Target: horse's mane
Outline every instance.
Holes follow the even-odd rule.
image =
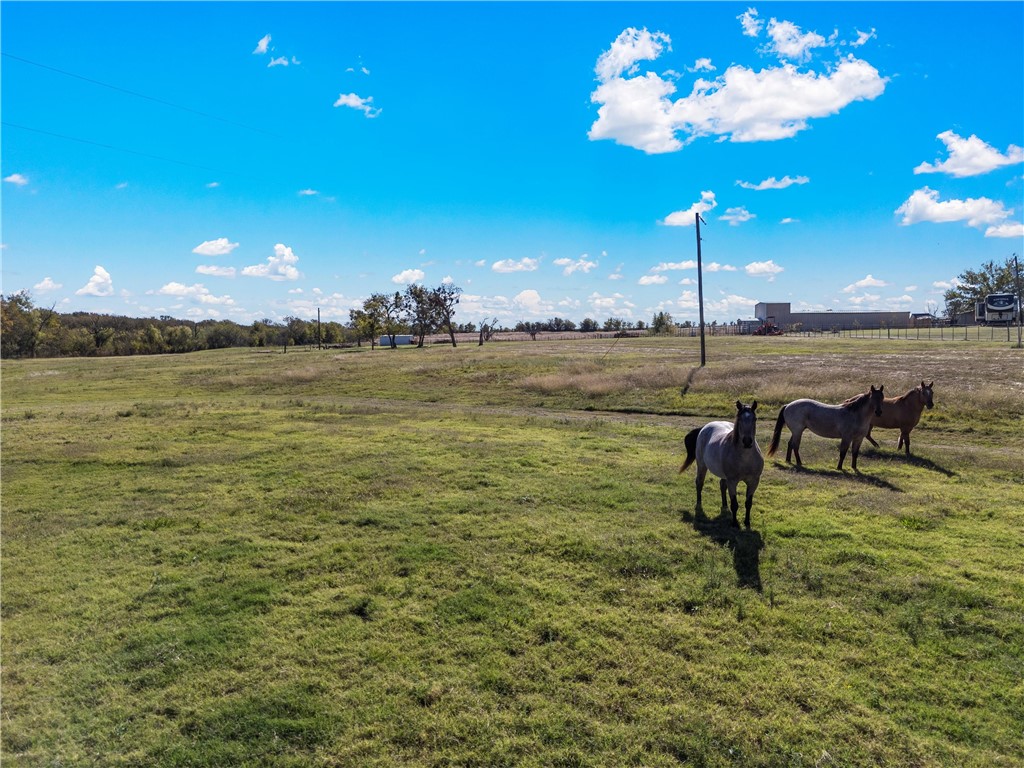
[[[842,402],[841,406],[848,410],[855,410],[861,406],[867,400],[871,397],[871,391],[869,391],[852,397]]]

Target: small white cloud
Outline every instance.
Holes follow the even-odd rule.
[[[938,192],[926,187],[914,191],[911,195],[894,213],[903,215],[901,225],[905,226],[922,222],[945,223],[963,221],[969,226],[980,228],[985,226],[998,229],[1012,213],[1000,202],[983,197],[974,199],[940,201]]]
[[[767,31],[770,40],[769,49],[784,60],[792,60],[799,63],[809,60],[813,49],[826,46],[827,42],[825,38],[814,32],[803,33],[800,27],[789,21],[779,21],[773,18],[768,22]]]
[[[539,265],[539,259],[525,257],[520,260],[507,259],[498,261],[492,264],[492,270],[499,273],[530,272],[535,271]]]
[[[873,27],[870,32],[864,32],[856,29],[857,35],[857,39],[849,43],[853,47],[860,47],[867,43],[868,41],[877,37],[876,31]]]
[[[485,267],[487,263],[485,259],[481,259],[474,262],[474,266],[479,267]]]
[[[777,179],[773,176],[766,179],[758,183],[753,183],[739,180],[735,183],[742,188],[760,191],[771,189],[784,189],[795,184],[800,185],[805,184],[809,182],[809,177],[802,176],[791,177],[787,175],[781,179]]]
[[[786,225],[796,223],[800,220],[795,218],[790,217],[786,217],[780,220],[780,224]]]
[[[552,304],[543,300],[538,291],[531,289],[526,289],[517,294],[512,300],[512,306],[530,315],[541,315],[550,312],[553,308]]]
[[[687,277],[677,282],[680,285],[687,286],[692,285],[696,285],[698,281],[692,278]]]
[[[671,213],[660,223],[666,226],[690,226],[695,224],[695,215],[705,213],[711,210],[717,206],[714,191],[702,191],[700,200],[692,205],[687,209]]]
[[[751,277],[765,277],[770,282],[774,282],[775,276],[784,271],[784,268],[774,263],[773,259],[766,261],[752,262],[746,265],[744,269],[747,275]]]
[[[25,186],[29,184],[29,178],[20,173],[13,173],[3,179],[4,182],[11,183],[17,186]]]
[[[722,271],[727,272],[733,272],[738,271],[736,267],[731,265],[723,264],[716,262],[711,262],[703,265],[703,271],[714,273]]]
[[[310,188],[306,188],[298,191],[298,196],[316,196],[320,194],[318,190],[315,190]]]
[[[842,289],[842,292],[847,293],[852,293],[860,289],[871,287],[884,287],[890,284],[878,278],[874,278],[870,273],[866,277],[851,284]]]
[[[932,283],[932,287],[941,290],[948,290],[953,288],[957,286],[960,282],[955,278],[951,281],[935,281]]]
[[[1024,162],[1024,148],[1010,144],[1005,155],[973,134],[967,140],[948,129],[936,137],[946,145],[949,156],[945,161],[932,164],[925,162],[914,168],[914,174],[935,173],[943,173],[959,178],[981,175],[1002,167]]]
[[[361,97],[354,93],[340,95],[333,105],[335,107],[346,107],[360,111],[362,111],[367,118],[375,118],[381,113],[381,109],[373,106],[373,97]]]
[[[121,182],[115,185],[115,189],[120,190],[122,190],[128,188],[129,184],[129,183],[125,181],[126,182]]]
[[[663,262],[659,264],[651,269],[652,272],[659,272],[680,270],[697,269],[697,264],[696,260],[685,260],[680,262]]]
[[[269,49],[269,45],[271,41],[271,35],[268,34],[261,38],[256,47],[252,52],[254,54],[266,54]]]
[[[563,275],[569,276],[578,271],[585,273],[589,273],[593,268],[597,267],[598,262],[589,260],[588,254],[583,254],[579,259],[561,258],[554,260],[553,264],[563,267]]]
[[[245,276],[265,278],[277,281],[299,279],[302,275],[295,266],[299,259],[293,252],[291,248],[279,243],[274,246],[274,255],[267,258],[267,263],[244,267],[241,274]]]
[[[283,56],[272,58],[268,63],[268,68],[278,66],[289,66],[290,62],[288,58]]]
[[[745,12],[736,18],[740,20],[744,35],[751,37],[758,37],[763,26],[763,22],[759,19],[757,10],[753,8],[748,8]]]
[[[210,182],[205,185],[206,188],[213,189],[217,188],[221,186],[220,182],[214,181]]]
[[[97,265],[94,270],[94,273],[86,285],[76,291],[76,295],[88,295],[100,297],[110,296],[114,294],[114,290],[111,276],[108,271],[101,266]]]
[[[918,286],[916,285],[909,285],[904,287],[904,291],[907,293],[913,292],[918,290]]]
[[[639,278],[638,284],[643,286],[652,285],[660,285],[668,282],[668,277],[664,275],[646,275]]]
[[[732,226],[738,226],[756,217],[756,215],[749,212],[744,207],[740,206],[727,209],[724,215],[720,216],[718,220],[726,221]]]
[[[419,269],[406,269],[392,276],[391,281],[396,284],[409,285],[420,282],[424,279],[425,273]]]
[[[192,249],[192,252],[204,256],[220,256],[230,254],[233,250],[239,246],[239,242],[231,243],[226,236],[215,240],[205,241]]]
[[[170,282],[155,292],[156,294],[190,299],[204,305],[221,305],[232,306],[236,302],[229,296],[215,296],[201,284],[196,284],[189,286],[176,282]]]
[[[1006,222],[999,225],[988,227],[985,232],[985,237],[1008,238],[1019,238],[1024,237],[1024,224],[1016,222]]]
[[[198,265],[195,270],[196,273],[209,276],[232,278],[236,277],[236,269],[232,267],[212,265]]]
[[[687,71],[691,73],[705,71],[715,71],[716,67],[712,63],[711,58],[698,58],[695,62],[693,66],[687,68]]]
[[[45,293],[58,290],[64,286],[53,281],[51,277],[47,276],[40,282],[34,285],[33,290],[39,293]]]

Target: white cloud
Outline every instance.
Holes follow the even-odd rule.
[[[768,261],[752,262],[744,267],[746,274],[751,277],[766,277],[769,282],[773,282],[776,275],[784,271],[784,268],[774,263],[773,259]]]
[[[799,222],[799,219],[794,218],[790,217],[786,217],[780,220],[780,224],[787,225],[785,224],[790,224]]]
[[[271,58],[267,66],[270,67],[280,66],[299,65],[301,62],[294,56],[290,58],[283,56]]]
[[[499,273],[530,272],[535,271],[539,265],[539,259],[525,257],[518,261],[510,259],[500,260],[492,264],[492,270]]]
[[[705,310],[709,313],[720,316],[727,317],[737,317],[741,315],[751,316],[757,300],[733,294],[729,294],[718,300],[709,300],[705,302]]]
[[[562,275],[569,276],[578,271],[585,273],[589,273],[592,269],[598,266],[598,262],[589,260],[588,254],[583,254],[577,261],[569,258],[560,258],[553,261],[555,265],[564,267]]]
[[[487,263],[485,259],[481,259],[474,262],[474,266],[478,267],[482,267],[486,266],[486,262]]]
[[[691,285],[696,285],[698,281],[692,278],[686,277],[679,281],[678,284],[686,286]]]
[[[215,240],[205,241],[192,249],[192,252],[204,256],[218,256],[230,254],[233,250],[239,246],[239,243],[231,243],[226,236]]]
[[[884,91],[887,82],[871,64],[849,55],[824,72],[801,71],[789,63],[756,71],[734,64],[713,81],[697,79],[689,95],[672,101],[676,86],[655,72],[638,73],[638,61],[657,59],[670,41],[664,33],[632,29],[626,29],[597,62],[598,86],[591,95],[592,103],[599,104],[598,117],[587,134],[592,141],[607,139],[653,154],[678,151],[698,137],[715,136],[734,142],[768,141],[789,138],[808,127],[808,120],[834,115],[854,101],[874,99]],[[799,61],[823,37],[800,34],[797,27],[774,21],[775,46]]]
[[[718,220],[726,221],[732,226],[737,226],[750,220],[757,217],[741,206],[727,209],[724,215],[720,216]]]
[[[797,25],[789,21],[779,21],[773,18],[768,22],[767,33],[771,41],[768,49],[784,60],[806,61],[810,58],[812,49],[826,46],[827,42],[825,38],[813,32],[803,33]]]
[[[809,182],[809,177],[805,176],[801,176],[791,177],[787,175],[781,179],[777,179],[773,176],[766,179],[756,184],[749,182],[737,180],[736,184],[742,188],[760,191],[771,189],[784,189],[795,184],[802,185]]]
[[[47,276],[40,282],[34,285],[33,290],[39,293],[44,293],[58,290],[64,286],[53,281],[51,277]]]
[[[908,293],[913,292],[918,290],[918,286],[916,285],[909,285],[904,287],[904,291]]]
[[[738,270],[735,266],[724,264],[725,265],[715,262],[711,262],[703,265],[703,271],[713,273],[722,271],[729,272],[734,272]]]
[[[662,262],[650,269],[653,272],[659,272],[679,270],[696,269],[698,263],[694,260],[685,260],[681,262]]]
[[[712,63],[711,58],[700,58],[695,61],[694,66],[686,68],[688,72],[711,71],[715,71],[716,67]]]
[[[936,137],[946,145],[949,156],[947,160],[933,164],[925,162],[914,168],[914,174],[935,173],[943,173],[960,178],[981,175],[1002,167],[1024,162],[1024,148],[1010,144],[1005,155],[973,134],[967,140],[948,129]]]
[[[115,185],[115,189],[120,190],[122,190],[128,188],[129,184],[129,183],[125,181],[126,182],[119,182],[119,183]]]
[[[1010,238],[1019,238],[1024,237],[1024,224],[1016,222],[1004,222],[1006,223],[988,227],[985,232],[985,237]]]
[[[595,71],[602,83],[625,74],[635,74],[638,68],[638,62],[644,60],[656,60],[666,48],[671,51],[671,40],[667,34],[660,32],[651,33],[645,28],[641,30],[630,27],[623,31],[611,45],[608,51],[601,54],[595,67]]]
[[[863,32],[859,30],[856,30],[858,36],[856,40],[849,43],[853,47],[859,47],[865,44],[870,40],[877,37],[876,31],[873,27],[870,32]]]
[[[938,192],[926,187],[914,191],[911,195],[894,213],[903,214],[901,225],[905,226],[922,222],[945,223],[963,221],[969,226],[980,228],[988,225],[989,232],[998,231],[1012,212],[1000,202],[983,197],[974,199],[940,201]]]
[[[94,273],[86,285],[76,291],[76,295],[88,295],[100,297],[112,296],[114,292],[111,275],[101,266],[97,265],[94,270]]]
[[[295,266],[299,259],[293,252],[291,248],[279,243],[274,246],[274,255],[267,258],[268,263],[244,267],[241,274],[245,276],[266,278],[277,281],[299,279],[301,274]]]
[[[20,173],[13,173],[8,176],[3,178],[3,181],[14,184],[18,186],[25,186],[29,184],[29,178]]]
[[[204,275],[228,278],[234,278],[236,275],[236,269],[231,267],[212,265],[198,265],[195,270],[196,273]]]
[[[530,315],[547,314],[554,308],[552,304],[543,300],[538,291],[531,289],[527,289],[522,291],[512,299],[512,304],[513,308],[525,312]]]
[[[874,278],[870,273],[866,277],[851,284],[842,289],[842,292],[847,293],[852,293],[857,290],[869,287],[884,287],[890,284],[878,278]]]
[[[205,305],[221,305],[232,306],[236,303],[230,296],[226,295],[218,297],[210,293],[210,291],[201,284],[196,284],[189,286],[176,282],[169,282],[154,293],[158,295],[163,295],[189,299]]]
[[[622,293],[616,293],[606,296],[595,291],[586,300],[595,315],[605,317],[616,317],[631,318],[636,305],[628,300]]]
[[[745,12],[736,18],[740,20],[744,35],[751,37],[758,37],[763,26],[763,22],[759,19],[757,10],[753,8],[748,8]]]
[[[362,111],[367,118],[375,118],[381,113],[381,109],[373,106],[373,96],[364,98],[353,93],[341,94],[332,106],[336,107],[347,107]]]
[[[660,285],[668,282],[668,277],[664,275],[646,275],[639,278],[638,284],[643,286],[652,285]]]
[[[298,196],[316,196],[320,194],[318,190],[315,190],[310,188],[306,188],[298,191]]]
[[[205,185],[206,188],[213,189],[217,188],[221,186],[220,182],[214,181],[210,182]]]
[[[852,297],[847,301],[856,306],[860,306],[866,304],[871,304],[877,301],[881,298],[879,294],[865,294],[856,297]]]
[[[425,273],[419,269],[406,269],[399,273],[392,276],[391,281],[397,284],[408,285],[420,282],[424,279]]]
[[[254,54],[266,54],[269,49],[269,45],[271,41],[271,34],[266,35],[260,39],[256,47],[252,52]]]
[[[711,210],[717,206],[714,192],[710,191],[701,191],[701,201],[694,203],[689,209],[674,212],[669,214],[661,223],[667,226],[689,226],[695,224],[695,214],[702,214]]]

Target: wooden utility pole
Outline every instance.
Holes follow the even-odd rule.
[[[706,361],[705,330],[702,276],[702,264],[701,247],[700,224],[703,221],[699,213],[695,211],[695,222],[697,246],[698,291],[699,313],[700,339],[700,363],[701,367],[705,367]]]
[[[1017,301],[1018,339],[1016,348],[1022,348],[1022,323],[1024,323],[1024,295],[1021,290],[1020,272],[1018,258],[1015,252],[1014,254],[1015,288],[1016,286]]]
[[[320,316],[320,309],[318,306],[317,323],[317,332],[318,350],[322,349],[321,323]]]

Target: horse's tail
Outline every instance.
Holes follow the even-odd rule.
[[[783,406],[780,410],[774,429],[772,439],[767,451],[767,455],[770,457],[774,455],[779,445],[782,429],[785,422],[785,414],[786,406]]]
[[[696,457],[696,449],[697,439],[700,429],[696,427],[685,436],[684,441],[686,449],[686,459],[679,471],[681,473],[687,469],[692,464]]]

